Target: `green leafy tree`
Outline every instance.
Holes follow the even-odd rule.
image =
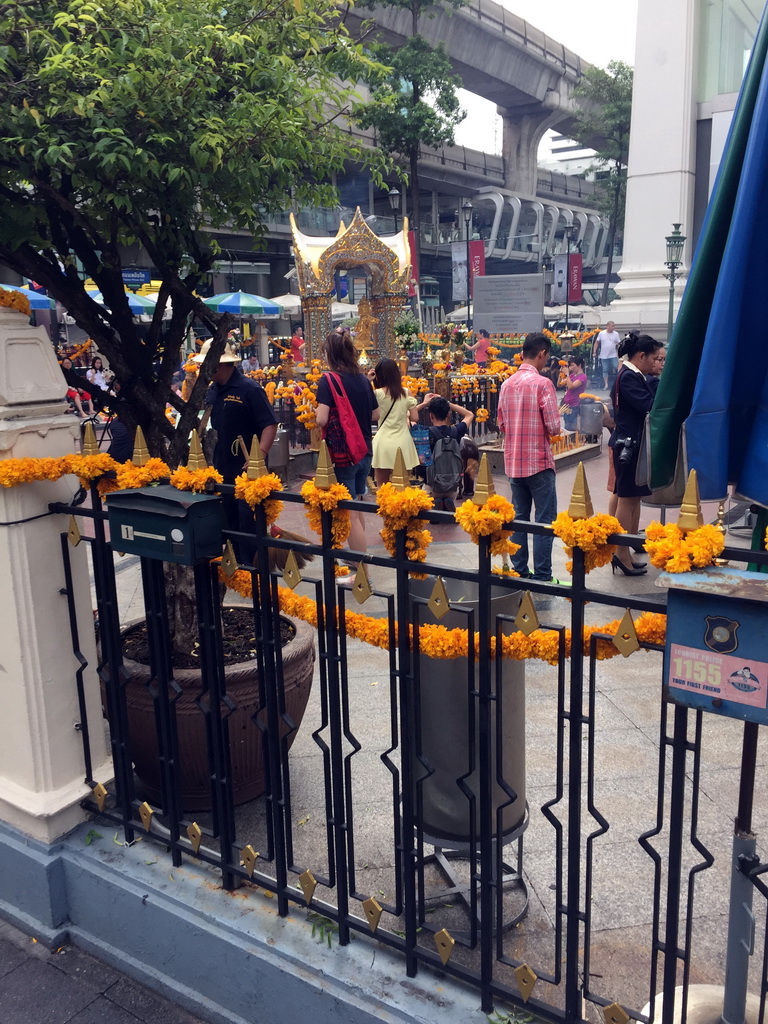
[[[119,411],[129,427],[141,425],[151,452],[175,466],[184,458],[211,375],[235,318],[211,312],[195,293],[216,259],[215,228],[248,228],[259,238],[270,214],[296,205],[335,202],[330,176],[352,158],[365,162],[378,157],[353,145],[339,120],[354,113],[356,97],[349,85],[370,73],[374,63],[350,37],[332,0],[228,0],[224,5],[215,0],[0,0],[0,264],[45,286],[95,342],[119,380]],[[130,313],[121,273],[126,254],[135,255],[140,244],[162,283],[149,335],[145,338]],[[189,400],[183,403],[169,388],[192,315],[207,323],[215,340]],[[168,572],[169,614],[175,649],[190,651],[197,628],[194,598],[188,574]],[[98,285],[107,309],[94,302],[84,288],[84,273]],[[175,429],[165,416],[166,402],[181,412]],[[173,316],[164,326],[161,316],[170,302]]]
[[[609,218],[608,261],[601,299],[603,305],[607,304],[613,260],[613,250],[617,232],[623,224],[629,144],[633,79],[633,68],[620,60],[610,61],[605,69],[590,66],[574,92],[580,105],[572,135],[581,144],[596,151],[595,169],[599,171],[597,196],[598,206]]]
[[[299,205],[335,202],[330,176],[349,160],[381,160],[354,145],[338,120],[353,114],[358,99],[349,84],[372,72],[375,63],[350,37],[332,0],[231,0],[224,4],[211,0],[0,0],[0,80],[3,96],[0,117],[0,264],[45,286],[95,342],[120,381],[121,414],[131,426],[142,426],[151,451],[175,465],[183,458],[214,365],[235,320],[210,311],[194,293],[216,261],[215,228],[248,228],[259,240],[269,214]],[[129,310],[121,274],[127,252],[134,256],[142,245],[162,283],[148,339],[143,337]],[[192,314],[210,326],[215,345],[187,404],[169,389]],[[83,275],[93,278],[109,309],[95,303],[84,290]],[[182,414],[175,430],[164,415],[168,401]],[[163,324],[163,311],[172,303],[172,319]]]
[[[371,100],[363,109],[358,119],[361,126],[375,129],[379,146],[386,152],[398,154],[407,166],[409,187],[412,194],[417,264],[420,260],[419,204],[420,188],[419,160],[421,145],[436,147],[453,144],[455,127],[465,118],[455,91],[462,86],[460,78],[453,73],[451,62],[443,44],[433,48],[418,32],[420,17],[436,14],[439,9],[463,6],[465,0],[448,0],[444,3],[427,0],[378,0],[372,7],[389,7],[409,11],[411,16],[411,36],[401,47],[395,48],[386,44],[372,44],[371,53],[389,70],[373,69],[366,79],[371,88]]]

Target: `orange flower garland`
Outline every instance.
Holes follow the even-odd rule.
[[[283,507],[283,502],[269,497],[273,492],[282,490],[282,482],[277,474],[272,473],[250,480],[244,472],[235,479],[235,498],[246,502],[252,510],[259,504],[263,504],[266,517],[267,526],[271,525],[279,516]]]
[[[519,631],[501,638],[501,656],[514,660],[535,659],[556,665],[559,655],[559,632],[539,629],[528,636]],[[418,631],[420,653],[436,659],[451,659],[469,656],[469,638],[468,631],[460,628],[450,629],[438,624],[425,624]],[[344,627],[348,636],[385,650],[389,649],[390,628],[388,618],[376,618],[345,610]],[[316,628],[318,621],[317,605],[314,598],[297,594],[287,588],[278,586],[278,596],[281,610],[286,614],[303,620]],[[664,645],[666,630],[666,616],[659,613],[642,613],[634,622],[639,641],[645,644]],[[240,569],[230,578],[219,569],[220,580],[245,598],[252,598],[252,578],[250,573]],[[621,621],[617,619],[604,625],[585,627],[583,633],[583,653],[589,655],[592,634],[616,635]],[[619,655],[619,651],[610,640],[597,640],[596,654],[597,660],[606,660]],[[475,659],[480,656],[479,633],[473,633],[472,644]],[[571,630],[565,630],[565,657],[571,653]],[[496,637],[490,637],[491,656],[496,656]],[[409,629],[411,644],[415,633]]]
[[[610,535],[624,532],[622,526],[615,517],[604,514],[598,514],[588,518],[575,520],[566,512],[560,512],[553,523],[553,531],[565,544],[567,554],[572,557],[573,547],[579,547],[585,554],[585,573],[609,563],[616,550],[616,545],[608,544],[607,539]],[[567,572],[572,572],[572,560],[566,563]]]
[[[484,407],[477,408],[475,415],[475,421],[478,423],[485,423],[489,418],[490,414],[488,409]]]
[[[223,483],[223,476],[217,471],[210,467],[204,469],[194,470],[180,466],[170,476],[170,484],[179,490],[200,493],[205,491],[208,480],[212,479],[217,483]]]
[[[432,540],[432,536],[429,530],[423,528],[418,517],[419,512],[431,509],[434,504],[433,498],[419,488],[407,487],[400,491],[393,484],[388,482],[379,487],[377,493],[378,514],[385,522],[379,534],[390,555],[394,557],[396,550],[396,530],[406,530],[405,546],[407,558],[414,562],[425,562],[428,547]],[[421,579],[425,578],[424,574],[414,573],[414,578]]]
[[[311,529],[322,538],[322,524],[321,511],[332,511],[332,544],[334,548],[341,548],[347,541],[351,528],[351,519],[349,511],[337,509],[339,502],[343,500],[351,500],[351,495],[346,486],[337,483],[328,488],[320,488],[312,480],[308,480],[303,485],[300,492],[305,503],[308,522]]]
[[[455,519],[477,545],[480,536],[489,536],[491,540],[491,555],[512,555],[519,549],[519,545],[513,543],[510,539],[511,532],[503,529],[504,524],[513,520],[515,516],[514,505],[500,495],[494,494],[481,506],[477,506],[470,500],[465,501],[455,513]]]
[[[689,571],[694,568],[703,568],[712,564],[715,558],[720,555],[725,545],[723,533],[715,526],[706,524],[695,530],[684,532],[675,523],[663,524],[654,521],[647,526],[645,548],[653,565],[668,572],[675,573]]]
[[[13,309],[27,316],[31,314],[31,308],[29,300],[23,293],[16,290],[8,290],[4,288],[0,290],[0,307]]]

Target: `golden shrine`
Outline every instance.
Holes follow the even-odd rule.
[[[376,235],[366,222],[358,207],[348,228],[342,220],[336,238],[309,236],[299,231],[293,213],[290,218],[297,275],[304,319],[305,357],[307,361],[319,357],[323,341],[332,328],[331,305],[337,271],[361,268],[367,272],[369,281],[366,330],[370,333],[365,346],[373,357],[395,357],[396,349],[394,329],[395,319],[406,303],[411,270],[408,240],[408,219],[403,217],[403,230],[385,240]]]

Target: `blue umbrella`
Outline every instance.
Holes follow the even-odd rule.
[[[231,313],[243,316],[253,315],[262,316],[281,316],[282,308],[279,304],[258,295],[238,291],[231,293],[224,293],[203,299],[204,303],[219,312]]]
[[[131,292],[126,292],[130,310],[136,315],[144,314],[149,315],[153,313],[156,307],[156,303],[149,299],[135,294]],[[87,294],[100,305],[106,306],[102,293],[98,291],[88,291]]]
[[[43,309],[50,309],[55,308],[55,300],[49,296],[28,288],[29,287],[16,286],[5,284],[0,284],[3,289],[17,291],[24,295],[29,301],[32,310]]]

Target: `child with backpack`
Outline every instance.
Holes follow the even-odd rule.
[[[461,452],[461,442],[474,418],[474,413],[440,396],[433,396],[429,401],[427,408],[431,424],[429,430],[432,453],[432,465],[427,468],[427,481],[431,488],[434,499],[435,510],[455,511],[455,499],[464,471],[464,462]],[[461,421],[455,425],[449,422],[454,414],[461,416]]]

